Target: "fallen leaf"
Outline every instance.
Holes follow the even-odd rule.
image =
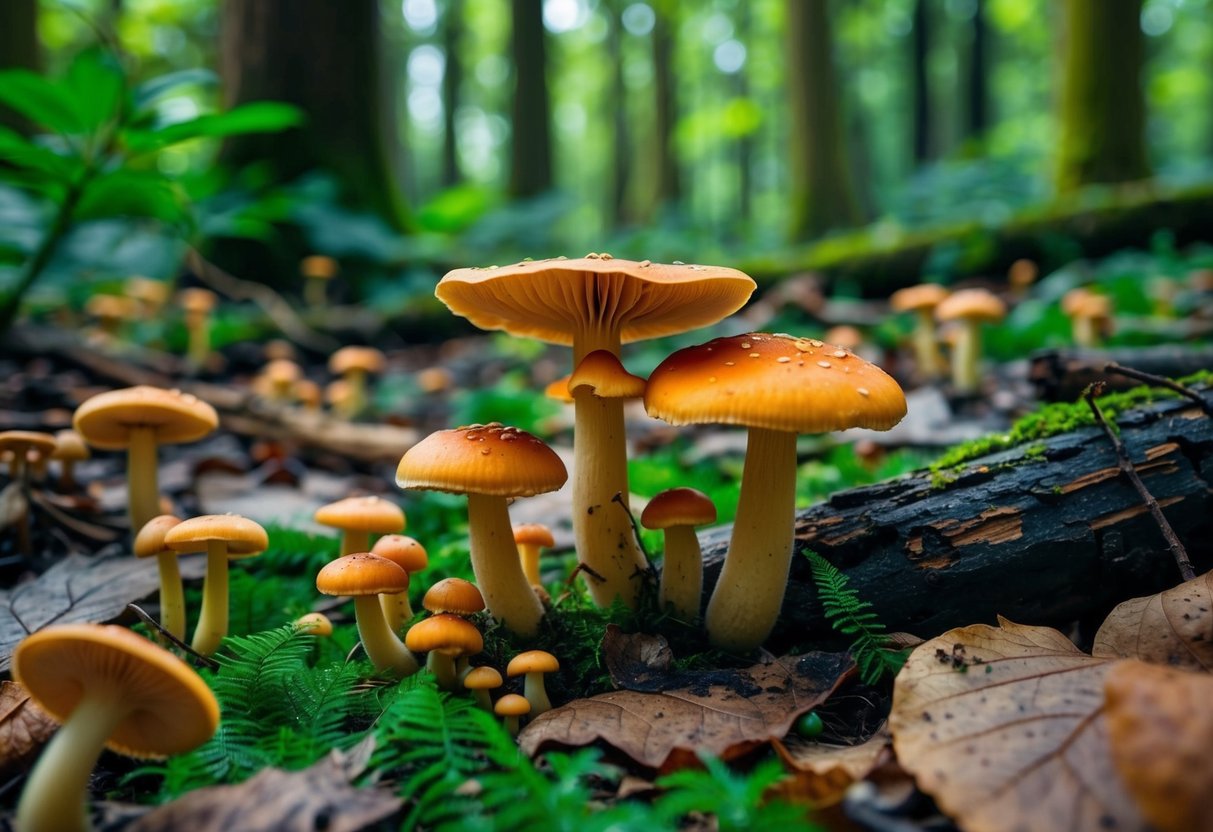
[[[682,678],[695,680],[686,686],[657,693],[617,691],[569,703],[539,716],[520,734],[520,746],[532,757],[546,746],[582,747],[603,740],[641,765],[666,772],[697,762],[696,751],[706,751],[728,760],[785,735],[796,718],[824,701],[854,666],[846,654],[812,653],[801,656],[792,656],[745,669],[682,674]]]
[[[1120,604],[1109,614],[1096,635],[1093,650],[1095,656],[1114,658],[1136,658],[1155,663],[1206,671],[1213,669],[1213,571],[1156,595],[1131,599]]]
[[[364,741],[349,752],[334,751],[309,768],[292,772],[274,768],[265,769],[242,784],[198,789],[145,814],[127,827],[127,832],[167,832],[184,829],[194,832],[224,832],[262,830],[278,832],[355,832],[386,820],[400,810],[404,801],[385,789],[355,788],[351,781],[365,770],[371,744]]]
[[[670,668],[674,655],[664,636],[641,633],[637,634],[626,634],[618,625],[608,624],[602,640],[602,658],[615,686],[621,689],[654,692],[680,685],[671,679]]]
[[[0,777],[7,777],[25,770],[59,726],[31,697],[22,685],[11,681],[2,681],[0,685]]]
[[[1116,776],[1110,755],[1103,709],[1103,682],[1112,662],[1082,654],[1063,634],[1049,628],[1021,626],[1000,618],[1000,626],[976,625],[950,631],[917,647],[896,679],[889,724],[899,762],[958,825],[968,832],[1008,832],[1012,830],[1143,830],[1145,822]]]
[[[1160,832],[1196,832],[1213,830],[1213,712],[1208,705],[1213,699],[1213,677],[1131,660],[1116,663],[1105,679],[1106,713],[1112,757],[1116,768],[1149,823]]]
[[[790,734],[782,740],[772,740],[772,746],[793,775],[778,783],[775,791],[779,796],[794,802],[808,803],[819,807],[835,805],[842,800],[845,792],[852,784],[863,779],[886,758],[891,758],[891,736],[884,730],[862,743],[852,746],[840,746],[817,742]]]
[[[29,634],[51,624],[92,622],[99,623],[110,621],[119,616],[128,604],[154,594],[159,588],[159,576],[155,563],[120,552],[102,556],[70,555],[57,563],[36,579],[0,592],[0,671],[7,670],[14,647]],[[201,578],[205,570],[205,559],[198,556],[180,558],[181,575],[187,579]]]

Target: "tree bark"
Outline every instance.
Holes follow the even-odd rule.
[[[512,112],[512,165],[509,191],[513,197],[532,197],[550,190],[553,185],[553,174],[549,96],[546,61],[546,36],[542,16],[543,0],[512,0],[512,52],[515,71],[515,84]]]
[[[630,141],[628,100],[624,67],[624,29],[622,21],[623,3],[613,2],[608,7],[610,12],[608,46],[612,69],[611,92],[612,109],[610,115],[613,131],[611,176],[610,215],[616,227],[621,227],[630,219],[628,207],[628,184],[631,177],[633,149]]]
[[[930,638],[952,627],[994,620],[997,614],[1025,624],[1059,625],[1104,614],[1119,601],[1156,592],[1179,583],[1178,571],[1160,531],[1136,492],[1119,472],[1113,447],[1103,430],[1092,426],[1052,437],[1030,449],[1019,448],[971,461],[948,485],[933,485],[929,472],[919,472],[886,483],[837,493],[827,502],[797,513],[796,554],[811,548],[838,566],[887,627]],[[1158,500],[1200,572],[1213,565],[1213,424],[1191,401],[1169,400],[1126,411],[1119,419],[1121,435],[1148,489]],[[796,555],[775,636],[767,647],[832,635],[816,596],[806,558]],[[718,578],[729,529],[722,527],[701,535],[705,561],[705,600]]]
[[[987,59],[989,34],[985,18],[985,0],[976,0],[972,17],[970,46],[968,56],[966,95],[967,100],[966,117],[966,137],[971,140],[980,140],[989,126],[988,107],[988,76]]]
[[[935,156],[932,140],[932,114],[929,73],[930,37],[930,18],[927,0],[914,0],[911,45],[911,73],[913,96],[913,108],[912,131],[914,162],[920,166]]]
[[[860,224],[863,219],[853,182],[844,131],[840,90],[832,54],[832,39],[826,0],[786,0],[788,38],[787,59],[789,77],[791,222],[790,235],[794,240],[810,239],[832,229]]]
[[[1145,145],[1146,104],[1141,78],[1144,59],[1144,38],[1140,26],[1141,0],[1064,0],[1059,158],[1056,182],[1058,190],[1064,193],[1086,184],[1131,181],[1151,176]]]
[[[442,23],[443,48],[445,60],[442,84],[442,94],[444,117],[443,150],[443,184],[448,187],[459,184],[463,179],[458,156],[458,138],[456,118],[463,76],[463,66],[460,53],[462,38],[462,0],[447,0]]]
[[[651,144],[655,171],[653,178],[654,188],[651,200],[650,218],[656,216],[665,209],[678,204],[683,197],[681,176],[675,146],[674,135],[678,117],[678,107],[673,63],[674,47],[673,24],[678,12],[678,0],[668,0],[668,2],[652,5],[655,16],[651,37],[654,80],[654,136]]]
[[[26,69],[38,71],[40,65],[40,58],[37,28],[37,0],[8,0],[0,4],[0,69]],[[26,134],[30,131],[30,123],[5,107],[0,105],[0,127],[5,127]]]

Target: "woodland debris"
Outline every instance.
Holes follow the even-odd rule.
[[[1168,344],[1148,347],[1120,347],[1105,349],[1054,348],[1034,352],[1029,359],[1028,378],[1040,399],[1046,401],[1074,401],[1090,383],[1106,381],[1110,392],[1140,386],[1141,381],[1107,368],[1110,363],[1162,377],[1182,377],[1213,367],[1213,347],[1197,347]]]
[[[1172,667],[1206,672],[1213,670],[1213,573],[1209,572],[1158,594],[1130,599],[1118,605],[1106,618],[1096,634],[1092,653],[1096,656],[1111,658],[1136,658]]]

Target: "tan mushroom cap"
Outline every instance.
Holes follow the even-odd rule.
[[[470,616],[485,609],[485,602],[479,589],[472,583],[463,579],[450,577],[439,581],[430,587],[423,597],[422,605],[424,609],[433,613],[447,613],[465,616]]]
[[[184,310],[189,312],[202,313],[211,311],[216,304],[217,298],[214,292],[203,288],[188,288],[181,291],[178,296],[178,301]]]
[[[397,485],[407,489],[424,489],[507,497],[531,496],[559,489],[567,479],[567,470],[557,454],[541,440],[525,431],[495,423],[484,425],[472,425],[433,433],[407,451],[397,467]]]
[[[42,432],[18,430],[0,432],[0,450],[9,450],[22,455],[32,451],[40,455],[46,455],[52,453],[56,447],[56,441],[54,435]]]
[[[565,375],[549,383],[545,388],[545,396],[565,404],[570,404],[575,402],[569,387],[571,375]]]
[[[277,384],[289,385],[294,383],[302,377],[302,371],[300,367],[295,361],[284,358],[277,358],[269,361],[265,366],[263,371],[266,378]]]
[[[936,317],[941,321],[964,319],[973,321],[992,322],[1002,320],[1006,313],[1006,306],[1004,302],[989,291],[982,289],[965,289],[953,293],[936,307]]]
[[[219,706],[211,690],[191,668],[175,656],[122,626],[90,624],[70,624],[51,627],[35,632],[18,645],[12,657],[12,673],[38,703],[59,721],[65,721],[79,704],[85,691],[103,684],[118,685],[130,712],[114,731],[106,745],[128,756],[159,757],[181,753],[200,745],[213,735],[219,723]]]
[[[551,547],[555,545],[555,540],[550,528],[541,523],[527,523],[513,525],[513,534],[515,543],[522,545],[536,545],[542,547]]]
[[[696,489],[685,487],[667,489],[653,497],[646,506],[641,515],[641,524],[647,529],[664,529],[676,526],[696,526],[715,522],[717,518],[716,507],[707,495]]]
[[[464,677],[462,681],[465,688],[472,690],[484,690],[495,689],[501,686],[504,681],[502,675],[494,667],[482,666],[471,669]]]
[[[206,436],[218,427],[218,416],[213,407],[190,394],[148,386],[137,386],[103,393],[91,397],[78,407],[73,418],[73,426],[91,446],[108,450],[124,449],[128,446],[130,432],[133,428],[154,427],[157,444],[193,442]]]
[[[417,572],[425,568],[428,564],[428,555],[423,545],[412,537],[400,534],[388,534],[378,539],[371,549],[371,553],[393,561],[410,573]]]
[[[76,462],[89,459],[91,454],[82,436],[75,430],[66,429],[59,431],[55,434],[55,446],[50,458],[55,460]]]
[[[338,264],[334,258],[324,255],[310,255],[300,260],[300,270],[302,275],[309,278],[316,278],[330,281],[338,272]]]
[[[949,291],[939,284],[925,283],[898,290],[890,296],[890,305],[893,310],[901,312],[925,309],[933,309],[949,296]]]
[[[411,626],[405,636],[405,644],[408,649],[417,653],[434,651],[447,656],[474,655],[483,651],[483,636],[475,626],[460,616],[447,614],[436,614]]]
[[[628,372],[617,356],[606,350],[595,350],[585,356],[567,380],[567,388],[570,393],[582,387],[591,388],[593,395],[599,398],[624,399],[635,399],[643,396],[646,384],[645,379]]]
[[[368,553],[355,553],[334,560],[324,566],[317,574],[316,583],[317,590],[323,594],[341,596],[359,596],[397,593],[407,591],[409,586],[409,574],[398,565],[384,558]]]
[[[364,496],[347,498],[322,506],[315,511],[313,519],[318,523],[341,529],[379,533],[394,533],[402,531],[406,525],[406,518],[402,509],[396,504],[377,496]]]
[[[516,655],[509,663],[506,671],[508,676],[515,676],[530,673],[550,673],[559,670],[559,664],[555,656],[545,651],[539,650],[531,650]]]
[[[361,371],[371,373],[380,373],[386,365],[386,358],[382,352],[372,347],[354,346],[347,346],[336,351],[331,357],[328,365],[331,372],[339,374],[344,374],[351,371]]]
[[[1085,287],[1079,287],[1066,292],[1063,296],[1060,303],[1061,310],[1068,316],[1075,317],[1100,318],[1109,317],[1113,311],[1110,299],[1105,295],[1096,293]]]
[[[134,539],[133,550],[135,556],[141,558],[152,557],[171,550],[165,541],[166,534],[180,524],[183,520],[172,515],[160,515],[147,522],[139,531]]]
[[[172,550],[182,552],[204,551],[209,541],[222,541],[226,543],[229,558],[253,556],[268,548],[268,537],[264,528],[253,520],[237,515],[226,514],[222,515],[205,515],[185,520],[166,532],[163,542]]]
[[[717,339],[676,352],[665,359],[650,376],[644,404],[649,414],[673,424],[730,424],[796,433],[820,433],[856,427],[887,430],[906,415],[906,397],[897,382],[877,366],[840,347],[813,339],[805,339],[783,334],[754,333]]]
[[[757,285],[741,271],[717,266],[665,264],[615,259],[606,254],[580,258],[525,261],[507,267],[463,268],[446,273],[434,294],[454,312],[484,330],[504,330],[512,334],[560,344],[572,344],[575,333],[592,329],[600,331],[619,330],[623,343],[691,330],[716,322],[742,307]]]
[[[332,636],[333,626],[331,621],[325,614],[318,612],[310,612],[299,617],[293,622],[294,630],[307,634],[322,637]]]
[[[524,716],[530,713],[531,709],[531,704],[526,698],[520,695],[511,693],[505,695],[498,699],[494,706],[494,713],[499,716],[508,717]]]

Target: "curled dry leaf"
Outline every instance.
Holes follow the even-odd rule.
[[[1160,832],[1197,832],[1213,830],[1213,692],[1213,677],[1130,660],[1116,663],[1105,678],[1106,714],[1112,757],[1118,771],[1149,823]]]
[[[950,631],[917,647],[896,679],[890,725],[899,762],[965,832],[1009,832],[1013,830],[1068,830],[1072,832],[1145,829],[1144,820],[1116,776],[1110,756],[1103,707],[1103,682],[1111,662],[1082,654],[1063,634],[1048,628],[1021,626],[1002,619],[999,627],[976,625]]]
[[[46,712],[31,699],[29,693],[19,683],[4,680],[0,685],[0,777],[7,777],[26,769],[55,731],[58,725]]]
[[[679,674],[679,680],[695,679],[690,684],[658,693],[619,691],[574,701],[541,715],[522,732],[519,745],[531,756],[548,746],[582,747],[602,740],[643,766],[667,772],[697,761],[696,752],[701,750],[728,759],[747,753],[759,745],[784,736],[797,717],[824,702],[854,665],[845,654],[812,653],[781,659],[742,670]]]
[[[891,736],[884,729],[863,743],[852,746],[837,746],[804,739],[790,734],[782,740],[774,740],[772,744],[776,752],[793,774],[779,783],[776,790],[781,797],[796,802],[806,802],[819,807],[833,805],[841,801],[847,789],[854,783],[863,779],[886,758],[891,758]]]
[[[1114,658],[1136,658],[1155,663],[1206,671],[1213,670],[1213,571],[1156,595],[1131,599],[1120,604],[1108,615],[1096,636],[1093,649],[1094,656]]]

